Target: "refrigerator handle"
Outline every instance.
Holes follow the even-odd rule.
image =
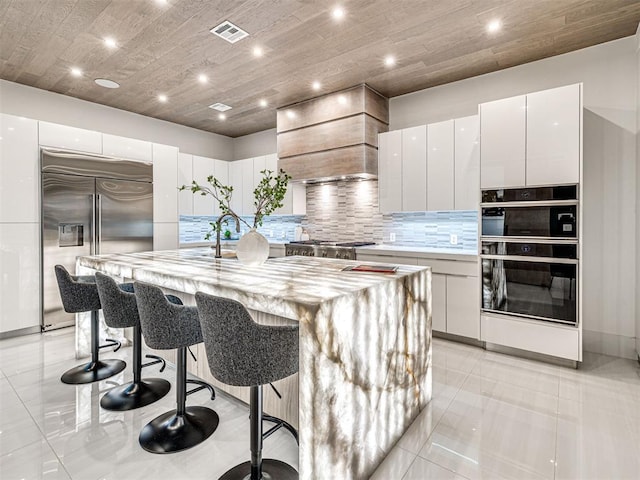
[[[90,194],[91,210],[91,217],[90,240],[90,255],[96,255],[96,233],[95,235],[96,229],[96,194]]]
[[[100,254],[101,232],[101,224],[102,194],[96,194],[95,196],[96,200],[95,205],[95,212],[94,216],[95,220],[95,245],[94,249],[96,255]]]

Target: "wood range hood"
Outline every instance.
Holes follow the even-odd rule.
[[[309,183],[351,179],[366,179],[377,178],[378,170],[378,134],[388,131],[389,111],[387,99],[364,84],[278,109],[277,114],[277,145],[279,161],[279,167],[292,176],[292,181]]]

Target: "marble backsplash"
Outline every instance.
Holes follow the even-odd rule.
[[[328,239],[338,241],[358,241],[369,240],[379,243],[389,243],[391,234],[395,234],[395,245],[406,246],[477,250],[478,234],[478,211],[407,212],[388,214],[378,213],[378,182],[374,180],[369,181],[345,181],[308,185],[307,190],[307,214],[303,216],[272,216],[265,218],[262,226],[258,230],[269,239],[284,241],[293,241],[295,227],[299,225],[308,230],[312,239]],[[209,222],[215,221],[215,217],[189,216],[180,216],[180,243],[200,242],[210,229]],[[451,235],[457,236],[457,244],[451,245]]]

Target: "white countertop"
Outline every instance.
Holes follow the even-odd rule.
[[[405,246],[401,246],[390,244],[379,244],[370,246],[358,247],[356,252],[367,254],[411,257],[440,259],[451,260],[475,262],[478,258],[478,252],[474,250],[454,249],[427,247]]]

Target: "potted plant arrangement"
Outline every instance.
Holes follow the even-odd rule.
[[[264,218],[283,206],[283,200],[287,190],[288,182],[292,178],[281,169],[277,174],[270,170],[261,170],[263,177],[254,190],[254,203],[255,211],[253,225],[250,224],[232,210],[230,205],[234,187],[224,185],[212,175],[208,176],[207,181],[208,185],[200,185],[194,180],[191,185],[182,185],[179,190],[189,189],[193,194],[208,195],[214,198],[219,206],[221,214],[216,222],[210,222],[211,229],[204,238],[208,241],[215,233],[216,237],[216,257],[220,258],[220,235],[224,234],[225,238],[230,237],[231,233],[227,226],[227,217],[234,219],[236,223],[236,231],[240,232],[240,223],[243,223],[251,230],[241,237],[236,249],[237,258],[242,263],[248,265],[260,265],[268,258],[269,250],[268,240],[256,230],[262,224]]]

